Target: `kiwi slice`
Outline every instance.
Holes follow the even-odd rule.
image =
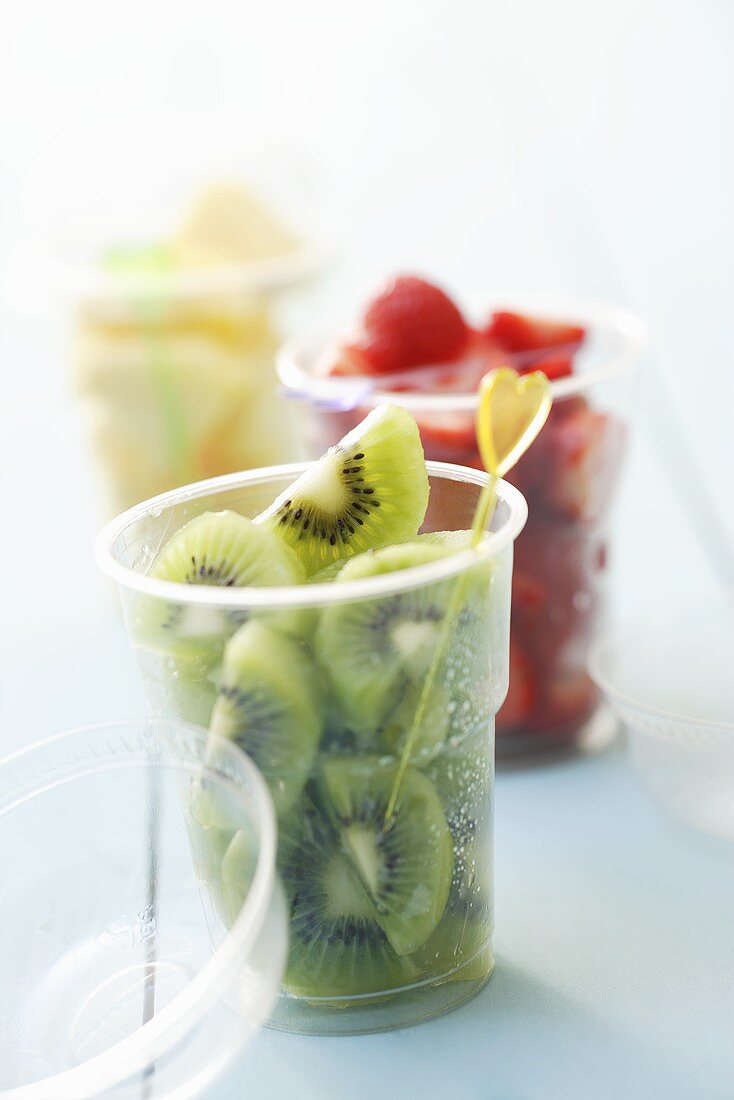
[[[229,925],[230,921],[230,908],[224,897],[222,869],[224,859],[233,838],[244,823],[241,807],[232,805],[223,791],[204,780],[199,779],[193,784],[190,792],[186,822],[195,870],[201,887],[207,891],[222,919]]]
[[[312,575],[337,560],[350,557],[369,548],[383,546],[413,537],[422,523],[427,507],[429,488],[423,451],[416,422],[408,410],[386,403],[378,407],[276,499],[255,521],[277,532],[298,554],[308,574]]]
[[[386,811],[397,773],[396,766],[385,766],[378,757],[332,758],[323,763],[321,780],[329,807],[333,809],[344,852],[357,875],[377,921],[398,956],[408,954],[424,943],[441,918],[448,898],[453,870],[453,852],[450,834],[440,802],[431,781],[415,769],[407,769],[402,779],[398,803],[392,821],[386,824]]]
[[[341,833],[320,806],[306,797],[279,828],[279,867],[290,905],[289,954],[284,980],[285,989],[299,996],[337,998],[381,993],[411,983],[419,975],[409,960],[396,954],[375,917],[374,908],[349,857],[343,850]]]
[[[209,884],[218,879],[220,875],[222,861],[235,830],[234,826],[217,815],[213,792],[200,788],[192,793],[187,820],[187,824],[197,876],[200,880]]]
[[[164,681],[163,690],[168,703],[165,713],[171,714],[203,727],[207,727],[217,695],[218,683],[221,672],[221,647],[202,648],[198,651],[163,658]]]
[[[308,583],[313,584],[330,583],[335,580],[349,559],[342,558],[331,563],[308,578]]]
[[[320,739],[323,725],[323,706],[318,673],[305,649],[296,641],[259,619],[252,619],[237,631],[225,648],[220,684],[210,723],[211,731],[233,740],[252,757],[269,784],[277,812],[282,814],[297,799],[308,777]]]
[[[422,709],[423,716],[419,728],[413,732],[416,715],[421,704],[422,685],[409,684],[401,700],[387,718],[381,731],[381,741],[385,750],[397,756],[401,753],[409,736],[413,735],[412,760],[419,762],[428,755],[433,755],[443,744],[448,734],[451,718],[451,698],[443,686],[437,682],[431,688],[430,695]]]
[[[300,995],[334,997],[386,992],[417,980],[420,972],[408,957],[430,937],[444,911],[452,874],[451,838],[438,800],[429,780],[411,768],[405,774],[400,802],[391,827],[384,831],[384,816],[397,769],[381,765],[377,757],[326,759],[319,782],[309,786],[303,800],[281,827],[280,868],[291,906],[290,949],[285,986]]]
[[[254,837],[250,831],[239,830],[233,836],[222,860],[221,869],[222,900],[223,916],[229,928],[238,915],[250,890],[257,863],[257,850]]]
[[[291,585],[303,583],[306,575],[295,553],[270,530],[235,512],[224,511],[204,513],[188,522],[173,535],[156,558],[149,575],[158,579],[186,584],[222,587]],[[145,595],[141,597],[133,615],[132,629],[142,644],[169,653],[201,652],[209,646],[222,642],[243,621],[244,613],[197,605],[186,605]]]
[[[406,686],[420,684],[433,659],[451,592],[450,579],[386,596],[328,606],[323,612],[316,636],[317,653],[330,681],[334,698],[341,710],[346,724],[358,729],[379,730],[405,693]],[[448,551],[442,547],[410,542],[363,553],[346,564],[335,581],[336,585],[418,566],[447,556]]]
[[[494,777],[494,745],[487,728],[482,728],[427,763],[424,771],[432,781],[442,804],[452,838],[455,857],[450,899],[450,906],[465,906],[470,914],[483,912],[490,905],[492,890],[492,838],[493,822],[492,793]]]
[[[490,939],[493,923],[492,900],[492,789],[494,766],[494,746],[489,734],[484,730],[437,755],[425,766],[425,774],[431,778],[442,804],[452,838],[454,861],[451,889],[444,915],[429,939],[410,958],[424,976],[453,981],[482,979],[491,972],[494,960]]]
[[[416,536],[416,541],[430,545],[443,546],[456,552],[470,548],[472,543],[473,533],[469,530],[446,530],[425,532]],[[483,538],[488,537],[484,534]]]

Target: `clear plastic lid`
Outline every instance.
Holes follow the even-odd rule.
[[[250,760],[231,743],[179,722],[140,720],[88,727],[49,738],[0,762],[0,857],[4,871],[0,915],[7,949],[0,973],[0,1095],[5,1100],[76,1100],[96,1096],[164,1098],[197,1096],[255,1033],[271,1009],[282,977],[287,939],[284,906],[275,878],[276,826],[269,790]],[[234,847],[238,873],[228,880],[226,856]]]

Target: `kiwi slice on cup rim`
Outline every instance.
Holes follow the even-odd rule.
[[[398,542],[415,535],[424,519],[428,501],[429,487],[422,445],[415,420],[408,411],[387,403],[375,409],[354,429],[310,467],[257,518],[256,522],[274,530],[295,550],[309,576],[338,561],[372,548]]]
[[[145,678],[160,699],[163,710],[200,725],[207,726],[215,702],[224,644],[247,617],[247,612],[178,602],[145,594],[137,596],[128,614],[129,628],[137,644]],[[204,512],[180,528],[167,542],[150,569],[150,577],[181,584],[227,588],[300,584],[306,579],[296,555],[275,535],[235,511]],[[290,611],[268,613],[283,630],[297,631],[305,619],[305,612]]]
[[[218,512],[205,512],[191,520],[174,533],[157,556],[149,573],[153,578],[187,585],[232,588],[246,586],[285,586],[304,583],[305,575],[298,558],[286,544],[270,531],[237,512],[226,510]],[[139,597],[131,626],[137,640],[145,647],[176,655],[190,655],[223,643],[246,617],[246,613],[197,604],[186,604],[145,594]]]

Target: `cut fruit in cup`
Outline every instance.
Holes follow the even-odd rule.
[[[288,989],[306,996],[368,994],[408,984],[420,975],[407,957],[429,938],[444,913],[452,879],[453,859],[451,839],[440,802],[430,781],[414,768],[406,771],[399,807],[389,829],[385,830],[385,814],[397,769],[383,766],[377,757],[327,759],[313,800],[282,826],[281,873],[291,904],[291,947],[285,982]]]
[[[210,724],[211,731],[232,740],[250,756],[263,774],[270,788],[278,815],[289,809],[299,796],[311,769],[323,730],[324,706],[317,672],[307,653],[297,642],[257,619],[252,619],[236,633],[226,646],[219,689]]]
[[[509,352],[518,354],[547,352],[553,349],[562,349],[567,352],[572,352],[578,349],[584,341],[586,333],[584,327],[540,317],[508,311],[495,311],[486,327],[482,331],[487,338]]]
[[[509,729],[521,726],[533,709],[536,697],[536,688],[531,664],[518,644],[513,641],[511,636],[510,647],[510,670],[508,694],[497,718],[497,724],[499,729]]]
[[[360,332],[356,339],[341,348],[340,359],[352,374],[385,374],[433,363],[447,363],[458,358],[465,352],[470,336],[470,331],[458,308],[441,289],[415,276],[399,276],[388,283],[371,301],[362,318]]]
[[[173,535],[155,559],[149,574],[152,578],[181,584],[230,588],[242,586],[287,585],[303,583],[305,575],[296,554],[269,530],[232,511],[204,513],[189,521]],[[141,596],[135,608],[133,629],[141,644],[168,654],[190,656],[199,654],[208,642],[213,648],[232,634],[243,618],[235,612],[199,605],[185,604],[157,597]]]
[[[625,436],[624,426],[618,421],[587,407],[579,409],[550,425],[548,443],[551,464],[547,476],[547,497],[552,507],[567,518],[588,521],[596,519],[608,504],[617,480]]]
[[[444,581],[368,601],[330,605],[323,611],[316,638],[318,656],[347,725],[355,729],[380,729],[403,697],[407,686],[420,684],[432,661],[451,593],[450,582]],[[452,550],[423,542],[410,542],[369,552],[352,559],[338,575],[336,585],[402,570],[445,558]]]
[[[295,550],[309,575],[319,571],[338,559],[349,557],[368,549],[413,537],[423,521],[428,501],[428,482],[422,448],[415,421],[407,410],[391,405],[379,407],[286,490],[256,521],[278,534]]]

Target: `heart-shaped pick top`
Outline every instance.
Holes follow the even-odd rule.
[[[535,372],[521,377],[509,367],[491,370],[482,380],[479,393],[480,397],[476,420],[476,432],[482,460],[486,471],[501,478],[511,469],[534,441],[544,424],[550,411],[552,400],[548,378],[541,372]]]

